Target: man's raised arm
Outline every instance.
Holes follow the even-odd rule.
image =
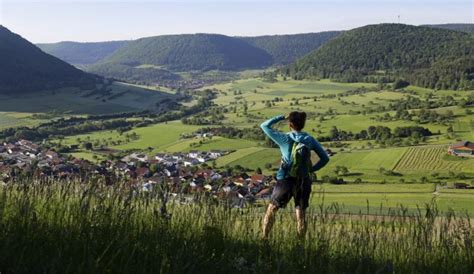
[[[283,133],[276,130],[272,128],[273,125],[285,119],[285,115],[280,115],[272,118],[264,122],[260,125],[261,128],[267,136],[277,144],[279,145],[282,143],[286,142],[286,138],[287,138],[286,134]]]

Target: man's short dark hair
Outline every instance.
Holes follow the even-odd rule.
[[[288,118],[294,130],[299,131],[300,131],[304,128],[306,119],[306,113],[304,112],[300,112],[294,111],[290,113]]]

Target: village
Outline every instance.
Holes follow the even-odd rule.
[[[268,199],[272,191],[272,187],[276,182],[273,177],[263,175],[258,173],[250,174],[243,169],[231,168],[224,170],[217,170],[207,164],[230,152],[220,150],[202,151],[192,150],[188,152],[158,153],[151,157],[145,153],[134,152],[118,160],[103,160],[97,163],[60,154],[53,150],[27,140],[21,140],[0,144],[0,181],[4,184],[17,181],[21,178],[32,177],[42,180],[48,180],[55,179],[59,181],[76,180],[84,182],[93,178],[100,180],[111,186],[118,184],[126,184],[132,186],[139,192],[150,192],[157,186],[166,186],[170,194],[180,194],[207,193],[222,200],[230,201],[232,205],[240,207],[260,199]],[[473,153],[473,142],[464,141],[451,145],[448,149],[448,154],[464,157],[471,157]]]
[[[17,181],[25,177],[33,177],[42,180],[49,180],[53,178],[64,182],[76,180],[83,182],[93,179],[101,180],[112,187],[117,184],[127,184],[133,187],[139,192],[148,192],[159,186],[165,186],[172,195],[180,194],[207,193],[215,197],[229,202],[232,206],[241,207],[248,203],[252,203],[259,199],[268,199],[275,181],[272,177],[259,174],[250,174],[240,169],[229,169],[222,172],[211,167],[206,163],[224,155],[229,152],[217,150],[212,150],[208,152],[198,151],[191,151],[187,153],[158,153],[153,158],[141,153],[131,153],[118,161],[104,160],[96,164],[86,160],[63,155],[27,140],[18,141],[0,144],[0,181],[4,184]]]

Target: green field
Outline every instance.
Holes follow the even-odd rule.
[[[265,148],[267,149],[260,150],[244,156],[227,164],[230,165],[239,165],[243,167],[251,169],[255,169],[259,168],[264,169],[266,164],[271,164],[273,168],[278,166],[280,162],[281,155],[279,150],[277,149]]]
[[[324,184],[322,185],[313,185],[313,193],[311,199],[312,206],[318,207],[321,203],[327,205],[336,204],[341,207],[340,210],[345,213],[388,214],[390,209],[394,209],[402,206],[412,212],[416,211],[418,208],[423,209],[428,204],[435,201],[439,210],[445,212],[451,209],[457,212],[463,212],[473,216],[474,214],[474,192],[467,190],[459,190],[447,189],[434,193],[436,188],[434,184],[367,184],[345,185],[336,185]]]
[[[448,172],[448,171],[457,172],[474,172],[474,161],[470,159],[462,158],[450,157],[446,155],[448,146],[440,145],[438,146],[414,147],[409,148],[397,164],[393,170],[403,172],[413,172],[413,173],[425,171]]]
[[[380,149],[366,150],[347,152],[339,152],[331,158],[329,164],[319,173],[321,176],[333,174],[333,169],[337,166],[344,166],[349,167],[349,171],[356,176],[366,178],[378,178],[381,176],[378,172],[381,167],[389,170],[393,169],[407,148],[389,148],[387,149]]]
[[[200,128],[199,126],[183,125],[178,120],[173,122],[163,123],[134,129],[126,133],[135,133],[139,136],[139,140],[131,140],[126,143],[125,136],[120,134],[116,131],[103,131],[67,137],[61,141],[62,144],[69,145],[78,143],[78,139],[83,140],[87,140],[93,143],[96,142],[107,145],[111,148],[125,150],[130,149],[139,150],[143,150],[151,148],[155,151],[160,151],[167,147],[181,142],[180,138],[181,134],[190,133],[195,131]],[[117,141],[121,140],[124,144],[114,145],[110,145],[113,141]]]
[[[37,119],[33,118],[31,113],[13,112],[0,112],[0,129],[15,127],[28,126],[33,126],[38,124],[44,121],[44,120]]]
[[[195,138],[187,140],[182,141],[177,143],[173,143],[168,146],[164,146],[158,150],[161,150],[167,152],[181,152],[179,151],[187,152],[191,150],[208,151],[215,149],[218,150],[232,151],[252,147],[257,145],[257,142],[252,141],[243,139],[233,139],[221,137],[216,137],[212,137],[212,139],[206,139],[202,140]],[[199,143],[201,140],[202,144]]]

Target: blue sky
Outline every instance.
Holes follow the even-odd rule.
[[[96,0],[0,0],[0,23],[33,42],[82,41],[97,41],[131,39],[164,34],[195,33],[200,32],[250,36],[254,35],[314,32],[330,30],[343,30],[370,24],[392,22],[397,22],[400,14],[400,22],[415,25],[433,23],[473,23],[474,11],[474,0],[423,0],[419,1],[413,0],[356,0],[348,1],[336,0],[330,1],[310,0],[252,0],[183,0],[179,1],[149,0],[134,1]]]

